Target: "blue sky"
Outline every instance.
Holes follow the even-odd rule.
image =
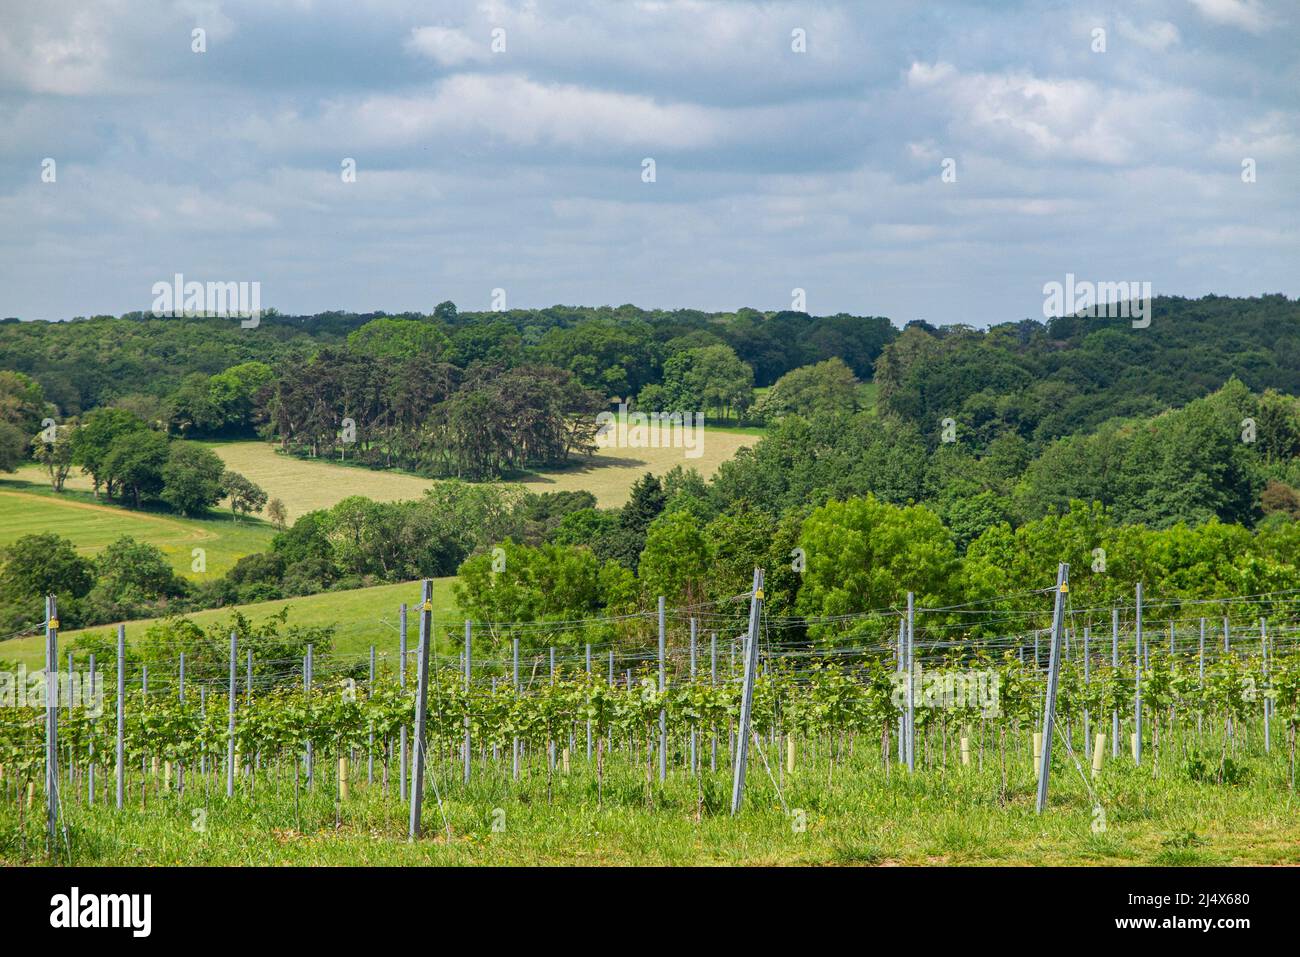
[[[0,2],[0,315],[44,320],[149,308],[155,281],[260,281],[263,304],[285,312],[425,310],[448,298],[467,310],[488,308],[494,287],[505,289],[508,307],[567,304],[784,309],[801,287],[810,310],[977,324],[1042,316],[1043,283],[1065,279],[1151,282],[1156,295],[1300,293],[1300,3],[1280,0],[1131,0],[1125,3],[971,2],[746,3],[742,2],[285,2]],[[191,52],[194,28],[206,31],[206,53]],[[356,182],[341,177],[344,158],[356,160]],[[655,160],[655,182],[642,182],[644,159]],[[1242,182],[1242,162],[1254,160],[1255,182]],[[41,181],[45,159],[54,159],[55,182]],[[793,31],[803,31],[807,52],[793,51]],[[943,181],[944,159],[954,161],[955,182]]]

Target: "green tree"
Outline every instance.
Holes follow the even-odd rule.
[[[258,401],[261,390],[274,380],[274,373],[269,365],[258,361],[251,361],[233,366],[211,377],[208,381],[209,398],[219,422],[218,431],[229,434],[251,434],[258,410]]]
[[[348,338],[349,348],[353,351],[372,358],[403,358],[422,353],[437,359],[445,354],[449,346],[448,336],[437,326],[426,321],[385,317],[373,320],[350,334]]]
[[[617,526],[593,546],[601,560],[615,560],[628,569],[635,569],[645,542],[646,532],[651,522],[664,510],[666,498],[661,481],[651,473],[646,473],[633,484],[628,500],[619,512]]]
[[[710,546],[698,515],[689,507],[663,513],[649,525],[638,565],[638,575],[648,597],[663,595],[670,606],[698,603],[703,600],[712,558]]]
[[[222,410],[214,399],[210,377],[200,372],[193,372],[185,377],[175,391],[167,399],[167,421],[169,430],[183,437],[194,437],[221,433],[225,422]]]
[[[40,463],[49,477],[52,490],[61,493],[68,473],[72,466],[79,427],[74,420],[60,425],[52,425],[47,429],[42,429],[31,442],[34,458]]]
[[[663,369],[663,386],[660,400],[669,407],[660,409],[650,408],[644,400],[639,403],[643,411],[682,412],[702,412],[712,409],[725,419],[733,412],[743,414],[753,401],[753,370],[727,345],[713,345],[683,350],[673,355],[665,361]]]
[[[240,514],[246,515],[253,512],[260,512],[267,503],[267,494],[263,489],[239,473],[229,470],[224,470],[220,479],[220,490],[229,500],[232,513],[237,519]]]
[[[35,432],[40,426],[42,418],[47,415],[47,403],[42,385],[24,373],[0,369],[0,421],[14,426],[29,435]]]
[[[98,597],[107,605],[130,609],[164,598],[173,598],[185,595],[185,582],[177,576],[159,547],[123,535],[95,556],[95,586],[90,595]]]
[[[585,387],[596,390],[605,396],[616,396],[626,399],[648,383],[654,371],[655,351],[650,327],[642,322],[624,326],[613,326],[605,322],[590,320],[565,328],[551,329],[542,337],[535,350],[542,361],[573,372]]]
[[[709,601],[724,602],[751,590],[754,569],[759,566],[765,570],[765,608],[772,616],[794,616],[795,602],[804,573],[803,561],[798,551],[800,530],[806,510],[792,509],[779,518],[766,511],[751,508],[741,501],[709,522],[704,533],[710,549],[712,561],[706,580],[706,596]]]
[[[152,430],[123,433],[112,440],[103,461],[103,472],[106,485],[116,485],[121,493],[129,492],[136,507],[146,498],[155,497],[162,491],[164,483],[163,471],[168,461],[169,441],[166,435]]]
[[[94,580],[93,562],[77,553],[74,543],[50,532],[23,536],[3,550],[3,573],[0,577],[0,599],[7,601],[19,601],[53,594],[61,598],[78,598],[89,592]]]
[[[20,428],[8,422],[0,421],[0,471],[7,472],[14,472],[24,461],[28,444],[28,438]]]
[[[106,464],[112,444],[118,437],[147,429],[145,423],[132,412],[119,408],[107,407],[93,410],[85,416],[75,437],[72,448],[73,463],[81,467],[82,473],[91,476],[94,493],[97,498],[101,487],[108,483],[107,493],[111,498],[114,491],[106,473]]]
[[[860,393],[858,380],[846,363],[837,356],[816,364],[798,368],[783,375],[759,401],[755,410],[762,419],[771,420],[788,414],[809,415],[830,411],[857,412],[860,408]]]
[[[934,513],[922,506],[895,507],[870,496],[829,503],[813,511],[804,522],[800,542],[807,560],[798,606],[803,614],[819,617],[853,615],[899,607],[907,591],[915,592],[917,605],[942,606],[956,593],[956,580],[959,564],[952,536]],[[836,625],[816,624],[809,629],[813,638],[830,639],[842,631],[854,632]]]
[[[469,617],[488,624],[495,640],[504,640],[509,632],[508,625],[497,628],[497,623],[522,623],[552,621],[573,621],[598,615],[602,607],[601,569],[594,555],[586,548],[552,545],[536,547],[517,544],[508,538],[491,550],[470,557],[459,568],[453,589],[458,605]],[[572,645],[581,642],[582,628],[572,626],[559,635],[520,631],[521,644],[532,650],[546,642],[560,641]]]
[[[163,485],[160,498],[183,515],[199,515],[217,503],[222,495],[222,480],[225,465],[216,453],[202,446],[179,440],[173,442],[161,474]]]

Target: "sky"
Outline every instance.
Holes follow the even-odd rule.
[[[1155,295],[1300,295],[1300,3],[1295,0],[1128,0],[1124,2],[732,2],[600,0],[458,3],[294,0],[0,1],[0,316],[50,320],[151,308],[155,282],[260,282],[261,305],[296,314],[333,310],[429,311],[448,298],[464,309],[515,308],[558,304],[780,310],[801,304],[812,314],[846,313],[975,325],[1042,317],[1047,282],[1150,282]]]

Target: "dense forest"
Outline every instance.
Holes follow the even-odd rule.
[[[942,418],[953,417],[967,441],[981,446],[1001,435],[1012,434],[1039,444],[1096,427],[1108,419],[1152,416],[1210,393],[1235,376],[1255,393],[1271,389],[1294,395],[1300,393],[1300,303],[1277,295],[1249,299],[1157,297],[1153,302],[1153,320],[1148,328],[1132,329],[1128,320],[1072,317],[998,325],[982,332],[954,325],[936,329],[913,322],[889,346],[874,367],[881,408],[919,426],[929,437],[938,438]]]
[[[62,416],[73,416],[98,406],[132,400],[161,414],[195,373],[208,377],[253,359],[277,369],[307,361],[324,347],[356,346],[359,354],[421,355],[462,369],[546,365],[569,370],[586,387],[610,396],[631,397],[647,385],[663,383],[665,362],[692,349],[726,346],[752,371],[753,385],[768,386],[790,370],[838,355],[861,377],[868,380],[881,349],[898,334],[887,319],[839,315],[820,318],[792,312],[764,313],[745,308],[733,313],[645,310],[634,307],[564,307],[496,312],[458,312],[453,303],[441,303],[431,314],[327,313],[311,316],[286,316],[270,311],[253,330],[225,318],[155,318],[143,313],[76,319],[59,323],[0,320],[0,369],[26,373],[41,385],[45,397]],[[203,430],[242,428],[248,424],[236,421],[204,421]]]

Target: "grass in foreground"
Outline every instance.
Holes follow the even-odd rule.
[[[608,761],[600,800],[580,728],[570,775],[558,767],[549,785],[544,752],[529,756],[523,781],[510,781],[508,744],[498,763],[479,753],[470,785],[461,784],[455,749],[440,750],[427,792],[424,838],[412,846],[406,842],[406,808],[396,797],[396,767],[390,768],[387,788],[377,759],[374,785],[367,786],[364,758],[352,766],[349,800],[337,801],[333,757],[319,753],[312,792],[290,762],[266,767],[231,801],[224,797],[224,776],[190,773],[186,795],[159,795],[156,781],[141,808],[141,773],[134,769],[125,811],[84,804],[84,780],[65,804],[73,863],[109,865],[347,865],[374,864],[503,865],[569,864],[954,865],[1187,865],[1300,863],[1300,817],[1285,783],[1283,756],[1252,755],[1247,783],[1233,786],[1195,782],[1173,766],[1154,779],[1150,768],[1109,761],[1096,785],[1103,818],[1071,763],[1064,759],[1054,768],[1048,813],[1035,815],[1032,770],[1027,759],[1011,765],[1004,794],[996,754],[985,754],[984,768],[930,768],[910,776],[895,765],[886,776],[876,753],[837,762],[833,777],[823,754],[801,756],[793,776],[778,768],[774,749],[765,750],[775,783],[757,754],[752,755],[746,804],[739,818],[729,817],[730,774],[721,742],[718,773],[708,773],[708,747],[701,748],[706,770],[698,785],[675,755],[667,784],[648,783],[643,762]],[[45,863],[40,796],[20,827],[13,784],[6,784],[0,800],[0,864]]]

